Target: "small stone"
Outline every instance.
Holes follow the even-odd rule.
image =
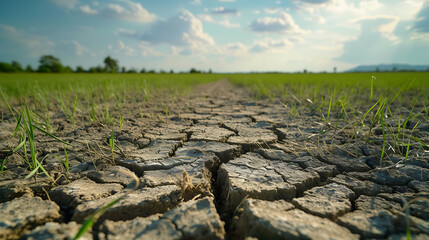
[[[58,220],[61,216],[59,212],[59,206],[53,202],[45,200],[43,200],[39,197],[24,196],[8,202],[0,204],[0,214],[1,218],[0,229],[0,239],[18,239],[21,234],[22,233],[34,226],[41,225],[47,222]]]
[[[311,189],[304,192],[303,197],[298,198],[294,198],[292,201],[297,207],[307,212],[318,216],[327,218],[334,219],[342,215],[347,212],[351,211],[352,206],[350,200],[352,200],[355,196],[354,192],[343,185],[333,183],[320,187],[315,187]]]
[[[129,170],[129,169],[119,166],[109,166],[108,168],[101,171],[92,171],[87,174],[87,177],[92,180],[98,183],[116,183],[120,184],[124,187],[128,186],[129,184],[135,180],[133,177],[134,173]]]
[[[248,199],[245,200],[239,218],[234,223],[233,236],[238,239],[252,237],[259,239],[347,239],[359,239],[359,236],[351,233],[347,228],[340,226],[329,220],[308,214],[298,209],[293,209],[293,206],[283,201],[275,203],[266,201]]]

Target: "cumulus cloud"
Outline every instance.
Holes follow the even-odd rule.
[[[195,17],[191,12],[185,10],[180,14],[168,20],[161,20],[156,23],[152,26],[151,30],[140,35],[141,40],[155,44],[166,43],[182,46],[185,45],[201,45],[208,44],[210,45],[215,44],[213,38],[203,31],[203,26],[200,20]]]
[[[135,50],[134,49],[130,47],[125,45],[123,41],[119,40],[118,43],[119,48],[121,53],[122,53],[127,56],[133,56],[135,52]]]
[[[210,11],[211,14],[224,15],[238,15],[240,14],[238,10],[236,9],[231,8],[217,7],[219,8],[215,8]]]
[[[261,33],[266,32],[289,33],[304,33],[305,31],[300,28],[294,21],[292,17],[292,16],[285,12],[281,12],[276,18],[267,17],[263,18],[260,18],[254,21],[250,24],[250,29],[255,32]]]
[[[205,32],[204,33],[202,22],[189,11],[185,10],[180,14],[166,20],[158,20],[150,29],[150,30],[143,33],[134,33],[130,31],[119,30],[118,34],[124,35],[138,39],[146,43],[153,45],[168,44],[176,47],[181,54],[188,54],[203,51],[208,46],[214,46],[215,42],[211,36]]]
[[[265,51],[277,52],[282,51],[293,45],[289,40],[285,39],[277,40],[270,39],[267,39],[263,40],[257,40],[255,41],[250,49],[251,52],[267,52]]]
[[[75,51],[76,55],[81,56],[83,56],[84,52],[88,50],[87,49],[83,47],[80,43],[74,40],[71,41],[71,42],[74,46],[75,47]]]
[[[247,53],[249,48],[242,43],[240,42],[235,42],[231,43],[228,43],[218,48],[218,53],[222,55],[233,55],[238,56],[243,55]]]
[[[269,14],[277,14],[280,10],[281,12],[281,8],[265,8],[264,11],[265,12]]]
[[[93,9],[88,5],[84,5],[80,6],[80,11],[86,14],[90,15],[94,15],[107,18],[123,20],[124,21],[136,22],[145,23],[153,21],[156,19],[156,15],[149,12],[139,3],[134,2],[130,0],[118,0],[119,3],[110,3],[97,9]]]
[[[88,5],[84,5],[80,6],[81,13],[82,12],[89,15],[94,15],[98,14],[98,11],[94,9],[93,9]]]
[[[232,23],[230,22],[228,18],[225,18],[221,20],[216,20],[211,17],[213,16],[207,15],[201,14],[203,15],[199,15],[199,18],[204,21],[207,22],[217,24],[223,26],[227,28],[236,28],[240,27],[240,24]]]
[[[42,54],[53,53],[56,45],[53,41],[48,38],[44,36],[37,35],[31,34],[23,30],[14,27],[9,25],[0,24],[0,38],[7,42],[17,44],[14,46],[19,46],[19,48],[13,49],[11,50],[14,54],[18,52],[22,51],[24,55],[28,56],[32,58],[39,58]],[[9,49],[3,49],[6,51]]]

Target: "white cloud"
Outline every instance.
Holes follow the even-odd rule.
[[[14,27],[9,25],[0,24],[0,37],[7,41],[15,43],[19,46],[19,50],[25,51],[26,55],[32,58],[37,58],[44,54],[54,53],[54,49],[56,45],[53,41],[48,38],[44,36],[36,35],[31,34],[23,30]]]
[[[280,10],[281,12],[281,8],[265,8],[264,11],[265,12],[269,14],[277,14]]]
[[[122,42],[124,41],[119,40],[118,43],[119,48],[121,53],[123,53],[125,55],[129,56],[133,56],[135,52],[136,51],[132,48],[127,46]]]
[[[281,12],[278,16],[277,18],[266,17],[264,18],[260,18],[254,21],[250,24],[250,28],[252,31],[261,33],[264,32],[291,33],[293,34],[300,33],[304,33],[305,31],[300,28],[294,21],[292,17],[292,16],[285,12]]]
[[[76,8],[76,6],[79,2],[79,0],[48,0],[53,3],[59,7],[68,9],[72,10]]]
[[[81,13],[82,12],[89,15],[93,15],[98,14],[98,11],[93,9],[90,9],[92,8],[88,5],[84,5],[80,6]]]
[[[277,40],[270,39],[266,39],[264,40],[256,40],[253,44],[250,49],[250,51],[255,52],[264,52],[268,51],[273,52],[281,52],[294,45],[289,40],[285,39]]]
[[[190,3],[193,5],[201,5],[202,4],[201,0],[194,0]]]
[[[237,16],[240,15],[239,11],[236,9],[231,8],[217,7],[219,8],[215,8],[209,12],[212,14],[221,15],[233,15]]]
[[[223,26],[227,28],[236,28],[240,27],[240,24],[232,23],[230,22],[228,18],[224,18],[223,20],[217,20],[213,19],[210,15],[199,15],[199,18],[204,21],[216,24]]]
[[[135,35],[141,40],[153,44],[169,44],[177,46],[183,46],[191,48],[195,50],[201,48],[201,49],[208,45],[214,45],[215,43],[212,37],[203,30],[203,26],[200,20],[194,16],[191,12],[185,10],[180,14],[174,17],[167,20],[160,20],[154,24],[150,30],[144,33]]]
[[[138,46],[138,48],[140,48],[142,57],[143,56],[161,56],[162,54],[154,50],[153,46],[152,48],[148,43],[142,41]]]
[[[225,55],[242,56],[246,54],[248,52],[249,48],[242,43],[240,42],[235,42],[233,43],[228,43],[223,46],[219,47],[217,50],[218,54]]]
[[[80,43],[74,40],[71,41],[71,42],[74,46],[75,47],[75,51],[76,55],[81,56],[83,56],[84,52],[88,50],[87,49],[83,47]]]
[[[125,29],[119,28],[121,29],[119,29],[114,33],[117,35],[122,35],[126,36],[133,37],[137,36],[137,32],[135,30]]]
[[[235,0],[219,0],[219,2],[235,2]]]
[[[82,5],[80,8],[81,11],[86,14],[99,16],[107,18],[117,19],[126,21],[135,22],[145,23],[153,21],[156,19],[156,15],[147,11],[140,3],[137,3],[130,0],[118,0],[119,3],[110,3],[99,9],[93,9],[87,5]]]

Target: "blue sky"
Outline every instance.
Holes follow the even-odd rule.
[[[305,69],[312,71],[332,71],[334,66],[340,71],[359,65],[386,63],[429,64],[429,0],[266,0],[116,0],[95,1],[91,0],[15,0],[11,1],[0,1],[0,61],[7,62],[14,60],[37,67],[40,55],[51,54],[61,59],[63,64],[73,67],[80,65],[86,67],[100,65],[107,55],[119,60],[119,64],[127,68],[183,71],[187,71],[192,67],[203,70],[211,69],[216,72],[245,71],[301,71]]]

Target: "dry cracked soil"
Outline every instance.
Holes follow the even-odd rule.
[[[28,171],[20,157],[13,155],[7,159],[5,172],[0,175],[0,239],[72,239],[86,218],[113,200],[121,196],[121,200],[106,211],[81,239],[338,239],[406,239],[406,231],[410,231],[413,239],[429,239],[429,155],[411,158],[404,164],[397,164],[401,159],[392,155],[379,167],[380,146],[347,137],[347,126],[340,131],[320,121],[319,117],[312,115],[290,116],[288,109],[282,104],[253,99],[246,89],[234,87],[226,79],[201,86],[188,95],[177,99],[167,115],[161,107],[155,107],[162,99],[147,102],[143,109],[145,116],[141,116],[135,106],[125,106],[128,112],[122,129],[115,128],[116,149],[112,156],[108,144],[112,129],[102,124],[92,123],[73,124],[64,120],[60,113],[53,113],[52,120],[57,136],[73,145],[67,149],[70,162],[69,176],[65,177],[65,169],[56,156],[64,158],[63,145],[43,135],[37,136],[38,154],[48,172],[57,179],[54,184],[41,173],[35,178],[23,180]],[[16,146],[16,139],[12,137],[15,122],[6,117],[0,127],[0,153],[3,157]],[[429,135],[427,126],[415,130],[426,141]]]

